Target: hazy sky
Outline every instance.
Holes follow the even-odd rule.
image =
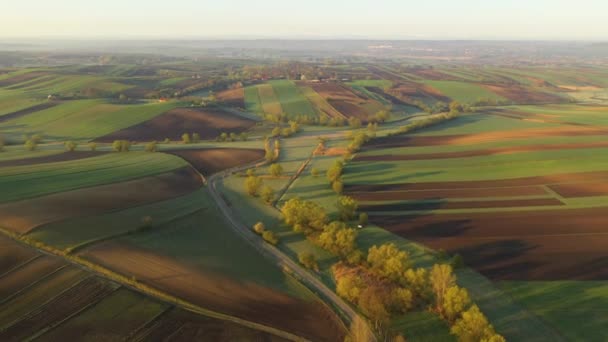
[[[454,39],[608,39],[608,0],[352,0],[175,0],[171,1],[139,0],[2,0],[0,6],[0,37],[46,37],[50,36],[131,38],[142,37],[233,37],[237,36],[260,37],[356,37],[379,38]]]

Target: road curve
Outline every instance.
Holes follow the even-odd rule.
[[[339,309],[341,315],[346,317],[349,322],[352,322],[359,314],[322,282],[286,255],[276,247],[265,242],[248,227],[238,220],[220,193],[217,189],[217,182],[234,173],[243,171],[253,166],[246,165],[221,172],[213,175],[207,179],[208,188],[211,195],[223,214],[226,220],[235,231],[239,235],[266,257],[284,269],[288,269],[304,284],[333,305],[333,307]]]

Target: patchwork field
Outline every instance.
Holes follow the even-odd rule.
[[[380,103],[370,98],[364,98],[359,96],[343,85],[336,83],[311,83],[308,85],[332,106],[346,117],[355,117],[365,121],[379,111],[384,109],[384,106]]]

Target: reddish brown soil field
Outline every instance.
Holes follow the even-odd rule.
[[[47,303],[31,312],[21,319],[0,332],[0,340],[5,341],[22,341],[43,329],[58,323],[90,305],[94,304],[102,299],[113,291],[115,287],[108,283],[94,277],[89,277]]]
[[[193,165],[198,171],[207,176],[223,170],[253,162],[259,160],[264,157],[264,150],[255,149],[221,148],[214,149],[193,149],[191,150],[185,149],[169,151],[163,151],[181,157]]]
[[[391,211],[408,211],[427,210],[450,209],[467,209],[490,208],[526,207],[533,206],[558,206],[564,204],[556,198],[547,198],[545,199],[533,199],[511,200],[495,200],[451,202],[431,202],[380,204],[359,205],[359,210],[366,212]]]
[[[419,100],[423,101],[427,100],[435,102],[436,101],[442,101],[448,103],[450,102],[450,98],[444,95],[436,89],[431,87],[427,85],[410,82],[406,82],[395,85],[389,92],[390,94],[400,99]]]
[[[84,256],[93,261],[101,264],[127,276],[134,276],[141,282],[172,294],[206,308],[288,331],[315,341],[341,341],[344,337],[344,333],[336,321],[332,312],[320,303],[300,300],[259,285],[240,281],[218,274],[190,267],[170,258],[125,243],[115,242],[107,242],[95,246],[85,251]]]
[[[38,256],[38,254],[32,249],[26,247],[20,244],[1,234],[0,235],[0,275],[2,275],[18,266],[23,264],[28,261]]]
[[[0,80],[0,87],[6,87],[17,84],[25,82],[48,74],[45,72],[30,72],[28,73],[22,74],[11,77],[6,79]]]
[[[434,249],[444,249],[451,253],[461,253],[466,264],[475,268],[488,277],[500,280],[604,280],[608,279],[608,257],[606,256],[608,216],[606,208],[583,209],[456,214],[444,215],[396,216],[372,216],[372,221],[406,238],[420,242]]]
[[[456,135],[422,136],[399,136],[383,137],[375,139],[370,143],[365,145],[364,150],[369,150],[381,148],[410,147],[450,145],[462,145],[482,143],[487,142],[502,141],[510,139],[523,139],[531,137],[580,136],[601,136],[608,135],[608,130],[599,128],[582,126],[578,127],[557,127],[545,129],[533,129],[510,131],[503,131],[480,133],[476,134]]]
[[[24,234],[43,224],[72,217],[93,215],[136,206],[177,197],[189,193],[202,186],[202,179],[192,168],[186,167],[170,173],[124,182],[71,191],[0,205],[0,225],[20,234]]]
[[[0,167],[8,167],[15,166],[32,165],[46,163],[60,162],[67,161],[76,160],[98,156],[108,152],[94,151],[75,151],[73,152],[67,152],[44,156],[27,158],[10,160],[0,161]]]
[[[336,83],[310,83],[310,86],[334,108],[347,117],[356,117],[364,121],[368,119],[368,112],[361,106],[372,100],[362,98],[358,96],[346,87]]]
[[[47,256],[41,256],[0,277],[0,301],[8,298],[34,282],[54,272],[66,264],[58,258]]]
[[[567,102],[567,99],[561,97],[553,94],[534,90],[529,88],[525,88],[515,85],[502,86],[496,85],[484,85],[484,87],[493,92],[516,103],[521,104],[557,103]]]
[[[227,105],[240,108],[245,108],[244,97],[244,88],[234,88],[236,89],[231,89],[220,92],[216,95],[217,99]]]
[[[450,75],[445,74],[439,71],[432,69],[425,69],[413,68],[411,69],[407,69],[406,72],[428,80],[458,80],[458,79]]]
[[[347,194],[359,201],[386,201],[409,200],[430,200],[445,199],[468,198],[499,197],[528,196],[538,196],[547,195],[547,192],[541,187],[533,186],[527,187],[482,188],[464,189],[409,190],[411,191],[386,191],[382,192],[378,190],[374,191],[356,192],[346,191]]]
[[[251,120],[223,111],[215,109],[197,108],[176,108],[147,121],[131,127],[118,131],[95,140],[102,142],[110,142],[123,139],[127,140],[144,141],[150,141],[154,140],[161,141],[167,138],[174,141],[180,141],[183,133],[198,133],[202,139],[213,139],[219,136],[222,132],[233,133],[240,133],[250,128],[255,125],[255,121]]]
[[[549,188],[557,193],[561,196],[566,198],[583,197],[604,196],[608,196],[608,181],[602,181],[600,182],[592,182],[576,183],[558,184],[550,185]]]
[[[563,144],[541,145],[517,146],[510,147],[479,150],[475,150],[456,152],[435,153],[423,154],[393,155],[357,155],[354,160],[357,161],[393,161],[424,160],[454,158],[463,158],[504,154],[510,154],[526,152],[555,150],[578,149],[601,148],[608,147],[608,142],[593,142],[591,143],[577,143]]]
[[[270,334],[255,330],[229,322],[199,315],[178,309],[174,308],[164,313],[156,320],[151,322],[136,334],[133,340],[140,341],[149,341],[153,342],[170,341],[214,341],[221,342],[242,341],[281,342],[286,340]]]
[[[597,181],[608,181],[608,171],[599,171],[595,172],[587,172],[528,177],[520,178],[479,181],[438,182],[432,182],[389,184],[355,184],[345,185],[346,192],[367,192],[390,191],[427,190],[446,190],[459,189],[463,190],[487,188],[504,188],[538,186],[548,184],[573,183],[579,183]]]
[[[53,107],[59,104],[59,102],[48,102],[40,104],[17,111],[0,116],[0,123],[4,122],[24,116],[32,113]]]

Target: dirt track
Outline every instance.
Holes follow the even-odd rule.
[[[197,108],[176,108],[145,122],[135,125],[96,139],[96,141],[105,142],[110,142],[123,139],[134,141],[161,141],[167,138],[174,141],[180,141],[183,133],[198,133],[203,140],[214,139],[224,132],[229,133],[240,133],[250,128],[255,125],[255,121],[244,118],[231,113],[215,109]]]
[[[170,173],[124,182],[71,191],[15,202],[0,205],[0,226],[21,234],[27,233],[32,229],[46,223],[74,217],[98,214],[145,204],[176,197],[189,193],[202,186],[202,180],[192,168],[186,167]]]
[[[604,207],[603,208],[581,209],[465,214],[408,216],[372,216],[372,221],[399,235],[422,243],[434,249],[444,249],[451,253],[461,253],[466,263],[492,279],[507,280],[563,280],[567,279],[588,280],[608,280],[608,258],[605,253],[608,242],[608,212]]]

